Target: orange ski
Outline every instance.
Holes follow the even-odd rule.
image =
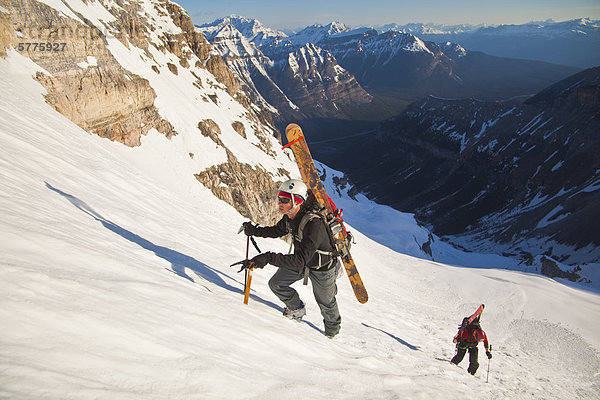
[[[329,213],[335,215],[327,194],[315,166],[302,131],[300,127],[296,124],[289,124],[286,128],[286,133],[288,144],[284,147],[290,147],[293,152],[303,181],[311,190],[320,204],[328,209]],[[345,227],[338,235],[338,239],[336,243],[348,277],[356,297],[360,303],[366,303],[368,300],[368,294],[349,251],[345,235]]]
[[[483,304],[481,304],[475,312],[469,317],[467,325],[472,323],[477,317],[481,315],[481,314],[484,309],[485,305]]]

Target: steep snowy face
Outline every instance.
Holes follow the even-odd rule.
[[[179,6],[168,1],[144,0],[121,2],[90,0],[84,3],[78,0],[64,2],[26,0],[2,13],[2,41],[33,61],[40,69],[36,76],[47,90],[46,99],[55,109],[87,131],[129,146],[140,146],[149,132],[157,131],[173,141],[183,158],[188,159],[194,175],[217,196],[235,207],[244,215],[255,220],[268,221],[277,215],[272,199],[262,198],[257,202],[251,197],[258,189],[273,193],[277,181],[285,180],[295,169],[294,163],[281,150],[270,114],[258,101],[251,100],[242,89],[244,82],[232,72],[217,51],[194,27],[188,14]],[[218,42],[233,60],[249,54],[258,59],[262,54],[238,32],[225,28],[214,33],[217,38],[236,36],[238,40],[233,47],[222,41]]]
[[[318,166],[329,194],[341,209],[356,240],[351,251],[372,299],[364,306],[355,301],[346,277],[339,277],[337,297],[344,324],[340,335],[332,341],[321,334],[322,316],[309,286],[295,285],[308,310],[302,324],[281,318],[281,304],[268,285],[274,266],[254,271],[250,304],[242,305],[244,278],[228,265],[243,258],[247,238],[235,231],[248,218],[262,222],[274,199],[268,197],[274,180],[287,176],[293,165],[272,136],[272,128],[252,114],[259,106],[235,91],[219,54],[186,30],[185,14],[167,13],[163,2],[45,0],[41,2],[11,2],[27,8],[24,13],[0,0],[0,250],[0,397],[15,399],[151,399],[298,398],[339,399],[391,397],[441,399],[495,398],[596,399],[600,382],[600,307],[597,282],[591,290],[533,274],[502,270],[508,266],[520,269],[510,258],[460,252],[417,226],[413,215],[380,206],[342,188],[347,182],[341,174]],[[495,350],[488,383],[482,385],[489,362],[480,352],[481,365],[475,378],[466,372],[466,360],[458,367],[451,365],[457,323],[482,303],[487,304],[482,323]],[[130,147],[87,132],[68,119],[79,113],[88,122],[93,111],[119,111],[111,102],[126,108],[124,113],[100,115],[127,134],[127,120],[140,123],[140,145]],[[537,98],[531,106],[564,104],[583,111],[594,93],[587,81],[580,77]],[[480,116],[491,128],[466,121],[480,139],[510,116],[503,111]],[[545,136],[546,118],[532,118],[523,126],[523,136]],[[286,253],[289,247],[282,241],[263,238],[257,240],[262,250]],[[307,58],[328,65],[328,55],[315,48],[307,48],[294,59]],[[97,33],[113,17],[124,24],[118,32]],[[378,166],[379,159],[353,159],[358,166]],[[436,120],[439,138],[453,129]],[[57,52],[38,48],[48,41],[59,44]],[[582,191],[594,195],[600,185],[595,181]],[[161,120],[168,121],[172,134],[159,130]],[[149,31],[137,17],[141,14],[151,19]],[[563,167],[549,159],[549,168],[559,172]],[[168,35],[184,35],[188,46]],[[135,7],[131,15],[116,5]],[[541,223],[551,224],[555,220],[550,213]],[[234,205],[239,211],[214,197],[213,193]],[[430,109],[448,104],[430,101]],[[73,97],[70,103],[60,97],[62,92]],[[534,264],[525,272],[537,272]]]
[[[245,218],[195,183],[189,158],[181,157],[177,144],[183,133],[169,140],[154,130],[142,138],[142,145],[133,149],[86,133],[43,101],[43,87],[31,77],[40,68],[11,48],[0,60],[0,165],[0,295],[2,330],[0,337],[0,392],[10,399],[75,398],[79,400],[259,398],[265,400],[292,398],[345,399],[370,398],[424,398],[436,400],[477,398],[543,399],[597,398],[598,389],[600,309],[597,291],[567,285],[534,274],[502,270],[511,260],[477,254],[463,253],[431,237],[429,242],[435,262],[424,259],[418,245],[429,236],[410,216],[368,201],[358,193],[352,199],[334,182],[341,182],[338,172],[323,170],[325,187],[343,213],[356,240],[351,252],[372,299],[363,306],[356,301],[346,276],[338,278],[338,302],[343,321],[341,334],[332,341],[321,334],[322,318],[310,286],[294,285],[308,308],[302,324],[281,318],[281,304],[267,284],[275,269],[272,265],[254,272],[249,305],[242,305],[244,278],[228,265],[243,258],[247,238],[235,233]],[[476,377],[467,374],[467,359],[457,367],[450,364],[457,324],[483,302],[486,306],[481,322],[494,349],[488,383],[484,384],[489,363],[481,351]],[[281,240],[257,238],[261,250],[285,253],[289,247]],[[458,259],[478,268],[456,267]],[[439,263],[446,257],[452,265]]]

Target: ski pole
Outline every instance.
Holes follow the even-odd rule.
[[[491,359],[489,357],[488,360],[488,366],[486,379],[486,383],[490,382],[489,381],[489,375]],[[490,345],[489,352],[490,350],[490,354],[492,350],[492,345]]]

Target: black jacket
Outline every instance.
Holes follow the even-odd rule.
[[[308,210],[301,208],[295,218],[291,220],[286,214],[275,226],[265,227],[255,227],[255,236],[275,238],[284,236],[290,233],[293,235],[294,247],[294,252],[291,254],[271,253],[270,264],[298,272],[303,273],[305,267],[316,268],[319,266],[319,256],[321,261],[322,269],[330,269],[335,263],[330,263],[332,256],[328,255],[318,254],[316,250],[331,252],[333,249],[325,224],[320,218],[315,218],[308,221],[304,227],[301,241],[297,241],[299,224]]]

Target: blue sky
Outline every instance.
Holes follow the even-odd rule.
[[[339,21],[351,27],[382,25],[388,23],[430,22],[446,24],[470,23],[474,24],[485,23],[494,25],[503,24],[514,24],[551,19],[558,21],[586,17],[600,20],[600,0],[461,0],[457,1],[441,0],[414,0],[410,1],[398,0],[173,0],[187,10],[196,25],[211,22],[218,18],[234,14],[257,19],[268,27],[276,29],[293,29],[306,27],[315,23],[326,24],[332,21]]]

